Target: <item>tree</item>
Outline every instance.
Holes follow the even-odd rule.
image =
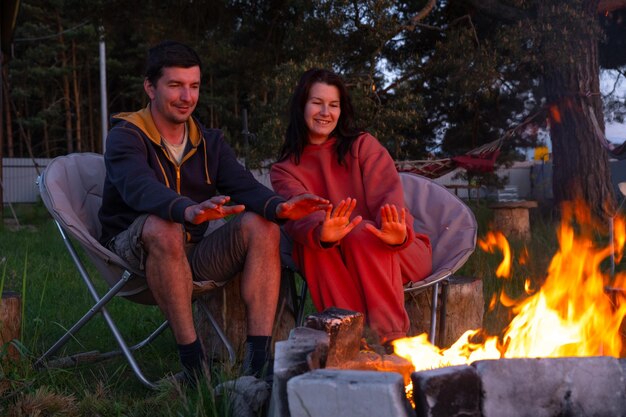
[[[524,124],[504,146],[510,159],[516,157],[515,146],[532,144],[536,138],[528,119],[536,129],[548,120],[552,131],[555,161],[555,194],[558,202],[581,196],[598,213],[610,213],[613,197],[609,183],[606,156],[593,138],[603,129],[597,76],[598,42],[602,35],[595,10],[613,10],[624,5],[626,0],[583,1],[529,0],[418,0],[313,1],[307,0],[211,0],[204,2],[177,1],[170,3],[112,0],[29,0],[23,2],[7,82],[13,109],[5,118],[5,131],[16,131],[15,156],[23,156],[30,137],[35,155],[53,156],[76,149],[98,151],[96,141],[83,139],[94,136],[100,109],[93,105],[98,89],[97,45],[99,30],[103,28],[107,46],[109,113],[137,109],[147,104],[142,85],[143,57],[148,47],[163,38],[179,39],[198,49],[203,60],[203,93],[196,112],[207,125],[223,129],[227,138],[241,155],[242,109],[247,109],[250,130],[259,138],[246,152],[251,166],[262,166],[274,158],[283,135],[288,97],[301,71],[314,66],[331,67],[344,76],[352,93],[360,125],[374,133],[396,159],[422,159],[428,155],[454,156],[500,137]]]
[[[541,83],[548,115],[554,162],[553,177],[553,190],[556,204],[576,200],[584,201],[598,217],[605,218],[613,214],[615,207],[607,154],[600,144],[599,136],[604,132],[603,111],[599,88],[599,58],[598,51],[601,34],[598,21],[598,13],[606,13],[626,6],[626,0],[574,0],[567,2],[552,0],[530,1],[464,0],[475,11],[484,14],[501,25],[518,28],[525,33],[526,51],[531,56]]]

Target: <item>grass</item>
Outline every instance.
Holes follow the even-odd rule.
[[[217,395],[214,388],[217,383],[232,377],[215,366],[212,385],[202,386],[197,390],[180,391],[174,384],[165,384],[157,391],[149,390],[139,383],[122,357],[69,369],[33,370],[31,364],[65,329],[91,306],[92,300],[78,276],[54,225],[41,205],[16,207],[21,226],[32,225],[16,230],[0,226],[0,288],[21,292],[23,306],[21,343],[22,359],[16,362],[0,362],[0,415],[13,416],[42,415],[91,416],[229,416],[228,400]],[[495,279],[495,270],[501,259],[501,253],[490,254],[477,249],[457,274],[482,278],[486,310],[483,328],[491,334],[498,334],[510,320],[508,309],[499,306],[489,312],[487,306],[493,294],[503,289],[512,297],[521,296],[526,278],[531,280],[533,286],[539,286],[557,246],[554,222],[538,215],[531,218],[532,238],[528,245],[515,241],[510,242],[514,255],[513,278],[505,282]],[[142,340],[148,330],[155,327],[164,319],[157,308],[134,304],[122,299],[114,299],[108,308],[122,330],[133,341]],[[136,356],[149,377],[154,378],[179,369],[178,357],[172,335],[168,330]],[[116,347],[102,319],[98,317],[87,324],[77,335],[78,340],[70,343],[69,350],[108,350]],[[472,206],[479,224],[479,239],[490,229],[491,213],[484,203]],[[518,262],[518,254],[528,251],[529,263]],[[307,312],[313,311],[309,300]]]
[[[213,385],[183,392],[175,384],[165,383],[156,391],[145,388],[135,377],[123,357],[66,369],[33,370],[32,364],[66,329],[89,309],[93,302],[68,255],[56,227],[41,206],[15,208],[22,228],[16,229],[0,226],[0,287],[21,293],[22,309],[22,334],[19,342],[23,357],[18,361],[4,360],[0,366],[0,416],[54,415],[81,416],[225,416],[229,415],[228,402],[214,394],[214,385],[231,377],[217,369],[213,370]],[[107,309],[131,344],[139,341],[164,320],[157,307],[140,305],[121,299],[113,299]],[[169,372],[177,372],[180,366],[174,341],[170,331],[166,332],[140,351],[136,356],[147,377],[155,381]],[[63,350],[69,353],[96,350],[104,352],[118,348],[103,319],[98,316],[90,321]],[[101,282],[97,287],[101,294],[105,287]]]

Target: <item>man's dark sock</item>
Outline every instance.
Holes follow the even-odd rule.
[[[270,362],[271,356],[270,350],[271,346],[271,336],[246,336],[245,355],[243,368],[245,374],[257,376],[257,377],[266,376],[273,372]]]
[[[202,376],[203,370],[203,366],[205,362],[205,358],[200,341],[197,337],[196,340],[190,344],[182,345],[178,344],[179,356],[184,371],[188,378],[192,378],[197,380]]]

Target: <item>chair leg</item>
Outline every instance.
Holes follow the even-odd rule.
[[[299,327],[303,325],[305,304],[306,299],[308,291],[308,286],[306,281],[303,277],[302,282],[301,292],[299,298],[299,305],[297,314],[296,319],[296,326]]]
[[[139,367],[130,349],[113,320],[104,306],[112,299],[127,282],[131,279],[132,275],[129,271],[125,271],[119,282],[115,285],[101,298],[95,288],[84,266],[68,236],[58,222],[55,221],[67,250],[70,254],[79,273],[96,304],[68,331],[45,353],[35,362],[34,367],[38,368],[42,366],[46,359],[60,348],[98,312],[102,314],[120,349],[137,377],[145,386],[152,389],[156,389],[156,385],[147,379]],[[157,331],[159,333],[163,331],[162,325]]]
[[[144,347],[145,346],[149,344],[153,341],[169,327],[169,323],[168,321],[164,321],[158,328],[154,330],[152,334],[150,334],[147,338],[131,347],[130,348],[131,351],[134,351]]]
[[[91,295],[95,297],[97,302],[94,306],[90,308],[88,312],[77,322],[46,352],[32,365],[36,368],[41,366],[41,365],[47,358],[55,353],[65,344],[97,313],[102,311],[104,309],[104,305],[110,301],[115,295],[127,282],[130,276],[125,273],[121,280],[113,287],[98,301],[98,297],[94,290]]]
[[[438,298],[439,288],[439,283],[435,283],[432,288],[431,315],[431,319],[429,336],[429,340],[431,344],[435,344],[436,339],[437,317]]]
[[[437,341],[439,347],[442,347],[446,336],[446,324],[447,306],[447,302],[449,287],[449,279],[444,280],[442,283],[441,306],[440,311],[440,317],[438,334]]]
[[[291,268],[283,266],[281,280],[285,280],[287,283],[290,300],[290,305],[292,309],[294,316],[295,321],[295,325],[298,326],[298,319],[297,315],[300,308],[300,300],[298,296],[297,291],[295,277],[295,272]]]
[[[105,308],[103,308],[102,313],[104,318],[112,332],[123,354],[131,367],[136,376],[143,384],[149,388],[153,389],[157,388],[156,384],[148,380],[144,375],[136,361],[130,349],[127,345],[124,339],[113,321]]]

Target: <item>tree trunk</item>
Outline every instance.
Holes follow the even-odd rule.
[[[215,118],[214,113],[215,113],[214,102],[214,81],[213,74],[210,74],[209,79],[209,91],[210,96],[209,113],[210,117],[209,118],[209,126],[210,128],[214,128],[218,125],[216,124],[214,118]]]
[[[77,69],[76,58],[76,45],[75,40],[72,40],[72,74],[74,98],[74,104],[76,116],[75,127],[76,125],[76,148],[77,152],[83,152],[82,134],[81,123],[82,125],[81,114],[80,85]]]
[[[91,75],[88,65],[86,69],[87,87],[87,93],[88,97],[87,102],[88,133],[89,151],[94,152],[100,152],[100,149],[96,146],[96,142],[94,132],[95,132],[94,115],[94,100]]]
[[[45,155],[46,158],[50,158],[52,157],[50,147],[50,142],[48,128],[48,124],[46,120],[44,120],[43,123],[43,143]]]
[[[552,16],[557,13],[561,5],[558,0],[543,1],[539,16],[545,17],[546,31],[553,31],[552,36],[546,37],[555,41],[546,43],[545,48],[556,50],[564,49],[562,55],[570,56],[565,62],[547,63],[543,79],[549,110],[550,132],[553,149],[553,191],[556,205],[571,201],[583,201],[600,220],[613,214],[615,206],[615,198],[611,182],[608,155],[601,144],[599,136],[604,134],[604,123],[602,103],[599,88],[598,38],[581,35],[570,28],[569,36],[558,36],[568,29],[549,24]],[[588,23],[596,21],[597,0],[582,2],[580,18]]]
[[[71,105],[70,90],[70,84],[69,77],[67,73],[68,68],[67,57],[65,50],[64,38],[63,33],[63,28],[60,15],[57,12],[56,16],[58,25],[59,40],[60,46],[60,52],[61,68],[63,72],[62,78],[63,94],[63,101],[65,113],[65,125],[66,143],[67,153],[71,153],[74,152],[73,141]]]
[[[3,116],[4,112],[3,103],[4,105],[3,93],[4,77],[6,76],[3,53],[0,49],[0,220],[0,229],[3,225],[4,214],[3,193],[4,192],[3,185],[3,161],[4,153],[3,149],[4,143],[4,123]],[[0,387],[1,390],[1,384]]]
[[[6,131],[7,157],[14,157],[14,135],[12,127],[12,118],[10,100],[9,94],[8,73],[6,65],[2,67],[3,75],[3,83],[0,87],[4,90],[3,97],[3,102],[4,112]]]

